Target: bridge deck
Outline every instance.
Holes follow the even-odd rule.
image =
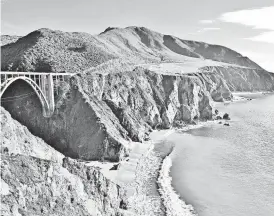
[[[17,72],[7,71],[1,71],[0,74],[7,75],[44,75],[49,74],[59,76],[61,75],[66,76],[72,76],[76,74],[77,73],[62,73],[46,72],[23,72],[15,71]]]

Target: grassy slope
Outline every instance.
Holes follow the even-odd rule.
[[[108,69],[115,67],[117,62],[122,61],[133,65],[139,64],[167,62],[172,63],[176,62],[197,64],[198,66],[203,62],[207,65],[213,65],[217,62],[202,60],[207,59],[239,65],[248,67],[261,69],[258,65],[249,59],[230,49],[225,47],[198,42],[182,40],[173,36],[161,34],[142,27],[129,27],[121,29],[119,28],[109,29],[98,35],[92,35],[85,33],[70,33],[59,31],[55,31],[48,29],[40,29],[33,32],[13,43],[2,46],[2,54],[1,52],[2,61],[1,70],[6,70],[10,69],[14,70],[37,71],[56,71],[79,72],[85,71],[109,62],[111,66]],[[116,68],[121,68],[119,64]]]

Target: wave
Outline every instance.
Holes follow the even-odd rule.
[[[172,179],[170,175],[170,169],[172,165],[172,161],[169,155],[167,156],[166,156],[162,163],[162,166],[159,172],[158,182],[159,188],[159,192],[163,200],[163,203],[166,209],[166,215],[169,216],[197,216],[197,214],[194,210],[193,206],[191,205],[186,204],[183,200],[181,200],[179,196],[175,191],[172,186]]]

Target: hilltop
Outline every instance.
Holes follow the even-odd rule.
[[[108,28],[103,32],[98,35],[91,35],[87,33],[75,32],[71,33],[46,29],[40,29],[18,39],[15,43],[3,45],[1,54],[2,60],[1,70],[6,70],[9,68],[13,70],[42,71],[53,71],[82,72],[89,69],[112,60],[123,59],[123,62],[127,60],[134,64],[173,62],[199,62],[205,59],[212,60],[207,62],[208,66],[214,65],[214,61],[227,63],[235,65],[258,69],[263,69],[250,59],[228,48],[222,46],[193,41],[183,40],[174,36],[158,33],[143,27],[129,27],[125,28]]]

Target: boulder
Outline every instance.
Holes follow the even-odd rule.
[[[229,114],[227,113],[226,112],[223,116],[223,119],[228,120],[230,120]]]
[[[217,117],[216,115],[216,120],[221,120],[222,118],[222,117],[218,115]]]

